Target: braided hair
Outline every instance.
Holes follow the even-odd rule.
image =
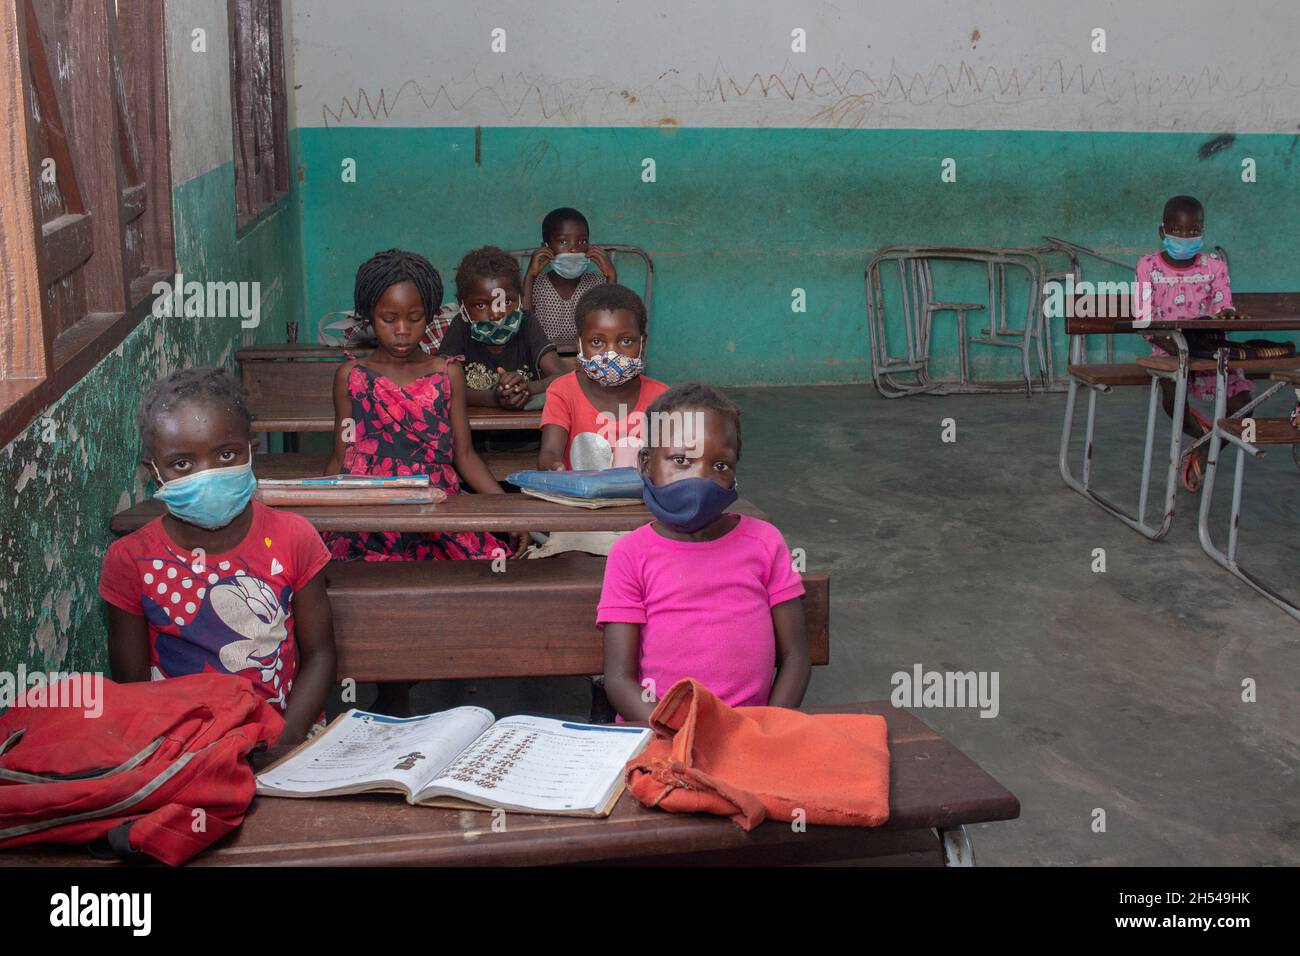
[[[443,284],[440,274],[426,258],[416,253],[399,250],[394,248],[375,254],[358,268],[354,288],[354,311],[359,320],[368,324],[373,322],[373,311],[388,287],[408,281],[414,284],[424,306],[427,319],[431,322],[443,305]]]
[[[144,448],[151,453],[158,419],[181,405],[192,402],[221,405],[239,416],[247,428],[252,420],[241,385],[223,368],[200,367],[179,370],[147,387],[137,415],[137,422]]]

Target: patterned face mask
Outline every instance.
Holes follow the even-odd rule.
[[[643,355],[644,349],[644,337],[641,338],[641,354],[636,357],[628,357],[617,351],[610,350],[588,358],[579,353],[576,359],[577,363],[591,380],[605,387],[614,387],[627,383],[644,372],[645,366]]]
[[[471,320],[462,304],[461,314],[468,323],[471,337],[483,344],[496,346],[503,345],[511,340],[520,329],[524,315],[521,309],[514,310],[499,321],[485,320]]]

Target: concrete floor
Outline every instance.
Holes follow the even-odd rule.
[[[831,576],[831,665],[815,669],[807,704],[888,698],[896,670],[998,671],[1001,712],[990,720],[967,708],[915,710],[1020,798],[1021,819],[972,828],[977,859],[989,864],[1240,865],[1300,864],[1300,625],[1208,560],[1195,540],[1195,497],[1181,491],[1174,529],[1163,542],[1149,542],[1064,486],[1055,471],[1064,396],[950,396],[884,400],[869,386],[731,390],[744,409],[744,457],[737,472],[745,495],[769,513],[792,547],[805,548],[809,568]],[[1285,448],[1248,464],[1240,560],[1271,583],[1290,583],[1300,562],[1300,475]],[[1127,389],[1101,398],[1094,487],[1125,503],[1136,500],[1146,390]],[[416,706],[434,708],[475,701],[496,710],[577,713],[587,704],[583,681],[497,682],[419,688]],[[955,418],[957,442],[941,443],[941,419]],[[1257,682],[1257,703],[1241,702],[1244,678]],[[1105,548],[1107,573],[1092,572],[1094,548]],[[1094,808],[1106,810],[1106,833],[1092,832]],[[1291,403],[1278,399],[1261,414],[1286,414]],[[1231,487],[1221,484],[1216,509],[1225,513]]]

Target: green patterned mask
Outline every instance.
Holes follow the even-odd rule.
[[[472,338],[481,343],[495,346],[504,345],[516,335],[522,324],[524,314],[521,309],[514,310],[499,321],[483,320],[470,320],[462,305],[462,313],[469,325],[469,331]]]

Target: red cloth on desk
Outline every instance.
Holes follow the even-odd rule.
[[[656,734],[643,752],[626,764],[628,789],[642,804],[674,812],[705,812],[729,816],[746,831],[768,818],[790,822],[802,808],[806,823],[851,826],[877,826],[888,820],[889,762],[886,721],[882,716],[859,714],[806,714],[785,708],[750,706],[731,708],[691,678],[678,681],[657,705],[648,722]]]

